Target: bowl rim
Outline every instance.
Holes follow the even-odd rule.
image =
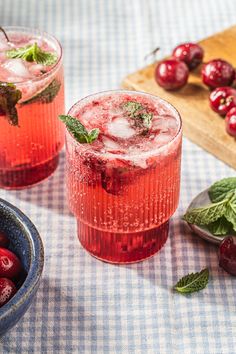
[[[16,293],[5,305],[0,308],[0,323],[5,319],[10,316],[14,314],[20,306],[24,304],[34,291],[37,286],[41,276],[43,270],[44,262],[44,250],[42,241],[38,231],[30,219],[20,210],[16,207],[10,203],[1,198],[0,199],[0,208],[4,208],[6,210],[21,224],[22,228],[26,234],[29,241],[30,247],[30,255],[31,255],[29,271],[28,272],[25,281]]]

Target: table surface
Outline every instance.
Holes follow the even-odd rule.
[[[195,237],[180,218],[192,198],[199,192],[218,179],[235,175],[235,171],[187,140],[183,141],[182,183],[180,205],[172,220],[168,242],[158,255],[142,263],[125,266],[114,266],[97,261],[84,251],[77,240],[75,220],[68,210],[64,182],[64,152],[58,169],[52,177],[34,188],[21,191],[1,191],[1,196],[17,206],[30,217],[39,230],[45,246],[45,267],[40,287],[34,302],[20,322],[0,340],[0,353],[169,353],[206,354],[235,353],[236,341],[236,280],[218,268],[217,248]],[[161,46],[161,56],[168,54],[175,45],[182,41],[195,41],[235,24],[236,1],[232,0],[108,0],[63,0],[0,0],[0,25],[24,25],[41,28],[55,35],[62,43],[65,55],[66,97],[67,109],[78,99],[90,93],[118,87],[125,75],[145,65],[144,55],[156,47]],[[208,287],[203,291],[186,297],[172,292],[171,287],[182,275],[200,270],[209,266],[211,276]]]

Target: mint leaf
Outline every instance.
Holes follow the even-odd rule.
[[[61,83],[56,79],[54,79],[45,89],[36,95],[29,99],[21,103],[23,104],[23,105],[37,102],[46,103],[51,103],[57,95],[59,92],[61,85]]]
[[[200,272],[194,273],[189,274],[181,278],[174,287],[174,289],[178,292],[183,294],[196,292],[201,290],[205,288],[208,283],[209,279],[209,271],[206,267],[206,269],[204,269]]]
[[[141,103],[133,101],[127,101],[123,106],[123,107],[127,112],[131,118],[135,120],[135,124],[136,126],[141,128],[145,128],[145,129],[142,133],[148,131],[146,130],[150,128],[152,117],[153,119],[153,114],[146,111],[145,108]]]
[[[141,103],[133,101],[129,101],[127,102],[123,105],[123,106],[127,112],[128,112],[130,116],[134,118],[137,115],[138,111],[143,110],[144,108]]]
[[[0,82],[0,114],[6,115],[7,118],[10,124],[16,126],[18,125],[18,116],[16,106],[17,102],[21,99],[22,95],[20,90],[16,89],[15,85],[10,83],[6,83]]]
[[[226,210],[228,199],[224,199],[224,200],[217,203],[213,203],[209,205],[202,207],[198,208],[194,208],[187,211],[183,218],[186,221],[192,224],[201,225],[207,225],[210,223],[214,222],[218,219],[223,216]]]
[[[140,114],[140,118],[142,119],[143,123],[143,124],[146,128],[150,128],[152,117],[153,119],[153,114],[149,113],[142,113],[144,114]]]
[[[84,125],[80,123],[78,119],[68,115],[61,115],[60,114],[59,119],[64,122],[68,130],[74,137],[79,143],[91,143],[97,139],[99,134],[99,129],[96,128],[88,132]]]
[[[228,234],[231,233],[232,228],[232,224],[223,216],[211,223],[205,226],[213,235],[219,236],[223,236]]]
[[[42,65],[49,66],[55,64],[57,61],[57,55],[53,53],[44,51],[38,46],[36,42],[32,45],[29,45],[22,47],[14,49],[8,50],[6,53],[8,58],[20,58],[26,61],[31,62],[35,62]]]
[[[212,202],[218,202],[226,198],[227,195],[231,192],[236,192],[236,177],[228,177],[230,178],[225,178],[219,181],[218,181],[211,186],[208,192],[210,198]]]
[[[225,218],[231,223],[234,231],[236,231],[236,193],[234,194],[230,200],[227,205],[227,207],[224,214]]]

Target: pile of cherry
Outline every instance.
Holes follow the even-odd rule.
[[[226,130],[229,135],[236,137],[236,89],[231,87],[236,78],[236,72],[232,65],[227,61],[220,59],[214,59],[202,65],[201,75],[203,83],[208,86],[211,91],[209,98],[210,102],[210,107],[216,112],[225,118]],[[191,43],[186,43],[178,46],[173,50],[171,58],[161,61],[157,66],[155,72],[155,80],[160,86],[167,90],[174,90],[179,89],[186,85],[189,77],[189,71],[194,69],[203,62],[204,51],[202,47],[197,44]]]
[[[8,239],[4,233],[0,232],[0,307],[7,303],[15,294],[19,288],[22,284],[25,278],[25,273],[23,269],[22,265],[19,259],[13,252],[8,249],[9,243]]]

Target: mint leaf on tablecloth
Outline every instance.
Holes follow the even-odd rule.
[[[194,273],[189,274],[181,278],[174,287],[174,291],[175,290],[180,293],[184,294],[196,292],[201,290],[205,288],[208,283],[209,279],[209,271],[206,267],[206,269],[204,269],[200,272]]]

